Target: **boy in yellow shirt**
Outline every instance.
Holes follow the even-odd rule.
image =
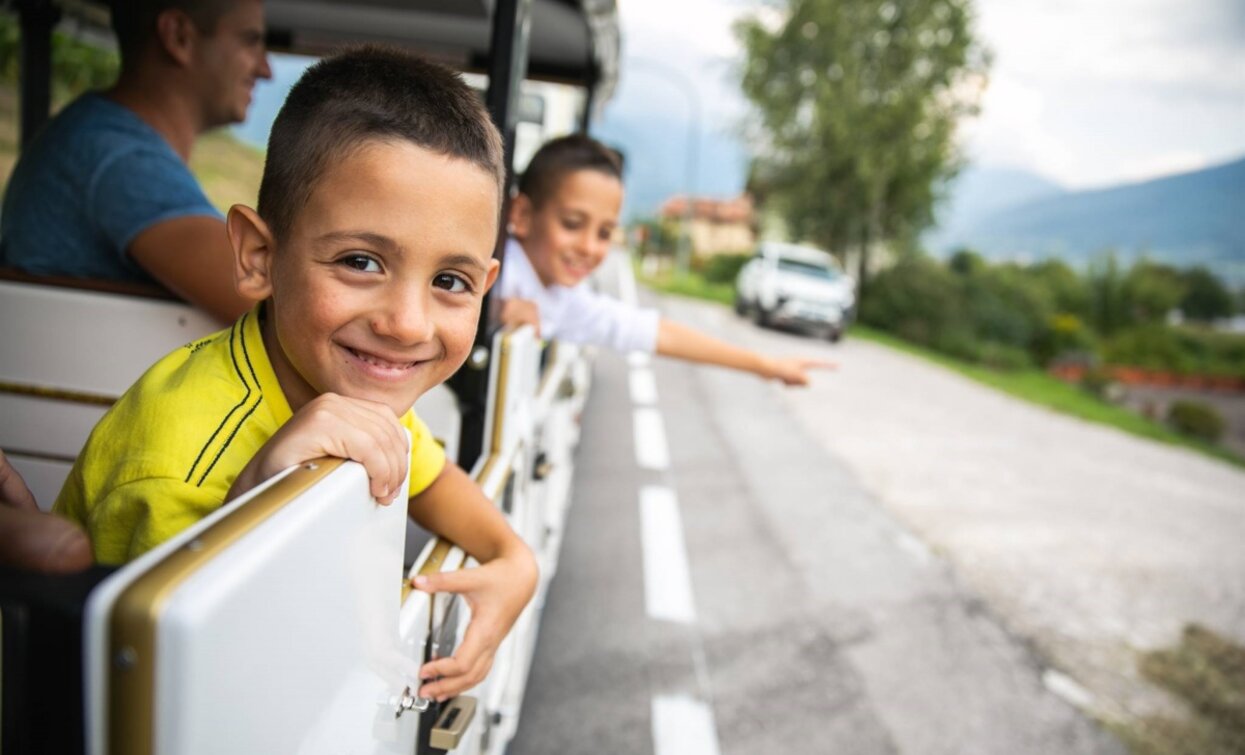
[[[417,579],[419,590],[460,592],[472,605],[473,619],[456,654],[421,668],[421,697],[446,699],[483,680],[498,645],[534,591],[537,567],[531,553],[471,479],[443,453],[410,407],[426,390],[444,381],[462,364],[471,348],[483,296],[496,278],[498,263],[492,259],[504,177],[501,139],[475,95],[453,72],[397,51],[367,47],[321,61],[309,69],[292,90],[272,128],[257,210],[233,206],[227,220],[238,290],[257,305],[226,330],[168,354],[137,381],[97,425],[56,502],[55,510],[88,527],[99,562],[116,563],[132,559],[288,467],[325,455],[357,460],[367,469],[372,493],[383,504],[404,497],[413,520],[460,545],[483,565],[475,569]],[[410,488],[399,489],[410,465]],[[413,439],[408,458],[405,428]]]

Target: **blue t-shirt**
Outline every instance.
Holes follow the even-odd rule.
[[[94,92],[74,101],[46,125],[17,163],[6,190],[0,220],[0,263],[31,273],[150,283],[155,281],[129,257],[128,248],[137,234],[160,222],[184,216],[221,216],[207,198],[184,162],[166,141],[131,110]]]

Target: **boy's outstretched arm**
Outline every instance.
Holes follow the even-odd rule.
[[[451,657],[439,659],[424,665],[420,671],[421,679],[428,681],[419,690],[420,697],[444,700],[464,692],[482,681],[490,669],[498,647],[535,591],[538,571],[534,556],[475,482],[456,464],[448,461],[443,471],[429,487],[410,501],[409,511],[412,518],[423,527],[454,542],[480,563],[479,567],[418,577],[412,582],[416,588],[429,593],[452,592],[461,595],[471,609],[471,619],[462,642]]]
[[[807,385],[809,381],[808,371],[812,369],[834,369],[837,365],[828,361],[798,358],[771,357],[726,342],[662,317],[658,326],[657,353],[690,361],[721,366],[750,372],[767,379],[777,379],[788,385]]]

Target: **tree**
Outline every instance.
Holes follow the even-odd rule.
[[[789,0],[779,24],[767,24],[759,15],[740,21],[735,30],[746,51],[740,84],[754,107],[754,179],[765,182],[763,193],[785,218],[792,232],[840,254],[853,247],[860,249],[859,283],[865,287],[870,249],[877,242],[907,249],[930,223],[938,190],[961,164],[952,138],[959,118],[976,110],[989,57],[970,35],[971,13],[968,0]]]
[[[1170,266],[1145,260],[1135,263],[1123,280],[1123,293],[1131,322],[1138,324],[1162,322],[1172,310],[1176,308],[1185,297],[1186,286],[1179,271]]]
[[[1204,267],[1199,266],[1183,271],[1181,276],[1185,285],[1185,294],[1179,305],[1184,315],[1192,320],[1207,321],[1229,317],[1234,313],[1234,303],[1232,293],[1219,278]]]

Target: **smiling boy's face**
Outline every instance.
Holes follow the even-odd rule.
[[[526,195],[520,194],[513,202],[510,215],[513,233],[520,242],[543,285],[573,286],[583,281],[605,258],[609,251],[612,234],[617,225],[623,198],[622,184],[616,178],[596,170],[580,169],[562,176],[554,190],[537,205]]]
[[[264,328],[265,347],[293,411],[325,391],[380,402],[401,416],[424,392],[451,376],[466,359],[473,342],[483,296],[496,277],[498,264],[493,258],[499,197],[493,176],[466,160],[436,154],[407,142],[371,142],[353,150],[329,166],[293,222],[287,238],[277,243],[252,211],[235,207],[229,217],[230,235],[239,258],[239,291],[257,300],[271,296]]]

